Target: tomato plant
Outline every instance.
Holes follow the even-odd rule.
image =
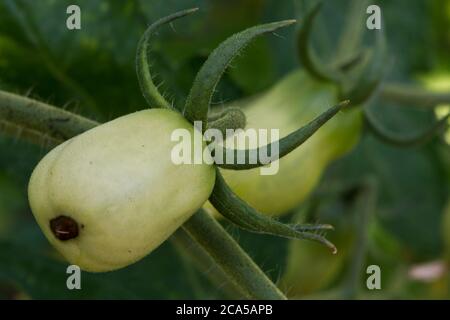
[[[293,24],[296,20],[289,20],[252,27],[224,41],[210,56],[197,74],[182,113],[171,106],[153,82],[147,55],[151,38],[160,26],[198,10],[190,9],[173,14],[157,21],[148,28],[139,42],[136,57],[136,69],[142,92],[150,107],[156,109],[137,112],[100,125],[92,121],[42,103],[5,92],[1,95],[4,105],[2,109],[4,131],[9,131],[22,127],[30,139],[36,142],[47,133],[55,144],[62,142],[41,161],[34,171],[29,184],[29,196],[31,207],[37,221],[47,238],[69,262],[79,265],[83,270],[95,272],[115,270],[136,262],[157,247],[183,224],[190,237],[204,247],[248,297],[284,299],[283,295],[226,234],[214,220],[198,209],[209,198],[212,204],[232,222],[245,229],[259,233],[267,233],[283,237],[314,240],[336,251],[334,245],[316,232],[330,229],[330,225],[289,225],[267,218],[234,194],[215,167],[220,165],[237,170],[244,170],[268,164],[257,157],[256,162],[214,163],[211,153],[200,165],[192,159],[189,163],[176,163],[171,157],[174,147],[172,136],[176,130],[185,130],[190,137],[189,145],[195,145],[195,137],[204,132],[196,124],[223,132],[231,128],[242,128],[245,124],[245,116],[237,109],[229,108],[219,115],[209,116],[210,99],[221,76],[233,58],[256,36]],[[284,157],[307,140],[322,126],[342,109],[348,103],[339,103],[317,115],[289,136],[280,140],[280,157]],[[253,150],[224,150],[242,154],[248,161]],[[205,240],[213,229],[215,237],[222,234],[215,244]],[[230,260],[223,260],[222,256],[228,249]],[[215,152],[222,145],[214,145],[210,152]],[[210,150],[202,143],[207,155]],[[244,266],[241,271],[235,265]]]
[[[322,10],[314,1],[282,2],[269,0],[244,2],[216,1],[201,8],[198,18],[173,21],[196,10],[188,10],[157,19],[185,3],[178,0],[162,4],[153,1],[81,2],[84,29],[71,32],[59,27],[66,0],[34,2],[7,0],[0,4],[0,222],[0,296],[49,298],[222,298],[281,299],[288,298],[430,297],[427,283],[416,285],[408,273],[416,266],[433,266],[431,259],[441,259],[446,249],[446,214],[441,210],[447,196],[448,147],[440,135],[448,125],[448,109],[434,107],[449,103],[446,91],[437,94],[412,84],[417,76],[432,70],[445,75],[444,32],[432,33],[427,8],[433,7],[440,20],[439,29],[445,30],[445,10],[436,10],[437,5],[414,0],[407,3],[379,1],[383,19],[381,31],[365,31],[367,1],[340,1],[324,3]],[[174,164],[169,157],[174,144],[169,135],[176,128],[202,135],[205,130],[250,129],[280,129],[279,159],[269,164],[280,167],[275,175],[259,175],[265,164],[260,157],[251,163]],[[259,143],[255,149],[227,150],[224,145],[206,142],[201,145],[212,160],[220,149],[253,160],[252,151],[266,151],[275,145]],[[66,263],[75,263],[87,272],[82,274],[83,290],[69,292],[65,289]],[[381,267],[383,291],[376,293],[365,290],[364,270],[370,263]],[[341,189],[371,177],[375,187],[362,188],[355,199],[340,198]],[[300,20],[277,37],[261,37],[251,46],[246,46],[261,34],[279,32],[279,28],[294,24],[292,20],[267,23],[299,14]],[[313,214],[302,212],[289,216],[317,200],[321,209]],[[33,168],[37,164],[29,185],[29,200],[35,220],[26,203],[26,184]],[[201,207],[220,212],[226,219],[214,220]],[[135,62],[141,92],[133,79]],[[133,58],[138,36],[146,29]],[[97,121],[73,114],[75,110]],[[375,227],[366,210],[374,215]],[[217,46],[221,39],[233,35]]]

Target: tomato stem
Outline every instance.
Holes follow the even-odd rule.
[[[222,227],[219,223],[202,209],[199,209],[183,226],[187,233],[204,248],[208,251],[211,256],[221,269],[225,271],[231,281],[241,288],[247,299],[283,300],[287,299],[284,295],[242,249],[236,242]]]
[[[387,128],[384,127],[382,123],[378,121],[374,115],[365,107],[364,114],[364,118],[368,128],[372,134],[374,134],[376,137],[385,142],[399,147],[416,147],[425,144],[438,134],[444,131],[448,126],[448,120],[450,117],[450,113],[443,118],[437,121],[433,124],[427,129],[422,132],[406,135],[399,133],[393,132]]]
[[[355,216],[358,220],[356,224],[357,226],[356,237],[353,243],[351,258],[349,267],[344,278],[341,290],[341,299],[353,299],[357,296],[363,272],[364,262],[366,258],[368,243],[368,235],[370,224],[375,213],[377,197],[377,183],[374,177],[366,177],[361,183],[360,189],[354,203]]]
[[[240,285],[230,280],[230,278],[226,272],[219,266],[208,252],[194,239],[188,234],[185,227],[181,227],[170,238],[171,242],[179,254],[196,268],[200,270],[208,270],[204,274],[215,287],[220,288],[220,292],[226,297],[236,299],[244,299],[246,296]]]
[[[297,37],[297,43],[299,58],[303,65],[310,74],[321,81],[332,82],[338,83],[340,76],[337,72],[329,67],[324,65],[324,63],[320,61],[317,55],[312,48],[311,37],[313,24],[317,15],[321,9],[322,3],[318,2],[306,15]]]
[[[450,104],[450,93],[441,93],[431,92],[423,89],[419,87],[415,87],[410,85],[405,85],[392,83],[383,85],[380,91],[380,95],[383,100],[390,102],[407,106],[411,106],[427,108],[433,108],[440,104]]]
[[[98,125],[98,123],[74,114],[59,108],[54,107],[42,102],[22,96],[0,90],[0,120],[12,126],[24,129],[29,132],[39,133],[61,142],[81,133]]]
[[[61,141],[35,130],[24,127],[7,121],[0,120],[0,131],[8,135],[21,140],[27,141],[33,144],[42,145],[46,148],[56,147],[55,146],[61,143]]]

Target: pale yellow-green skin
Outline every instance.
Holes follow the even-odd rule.
[[[259,168],[243,171],[221,170],[226,181],[235,193],[259,211],[268,215],[279,215],[295,208],[310,194],[318,183],[322,174],[329,163],[350,151],[359,140],[362,123],[361,108],[356,107],[348,110],[342,111],[330,120],[302,145],[279,161],[279,172],[274,175],[261,175]],[[235,105],[243,108],[247,118],[247,128],[262,129],[279,129],[281,138],[303,126],[329,108],[337,103],[337,91],[336,86],[319,82],[302,70],[297,70],[290,74],[268,91],[246,103]],[[208,202],[205,206],[208,211],[216,213]]]
[[[335,230],[327,235],[327,239],[331,241],[338,249],[337,254],[332,254],[319,243],[310,241],[299,241],[293,240],[289,241],[284,273],[278,282],[279,288],[285,292],[288,298],[308,298],[310,294],[315,294],[324,290],[336,282],[346,268],[346,265],[354,252],[355,238],[355,231],[358,226],[355,223],[354,215],[349,212],[322,216],[319,209],[312,216],[309,208],[305,208],[301,211],[297,211],[293,222],[302,224],[308,221],[325,221],[335,227]]]
[[[331,233],[327,238],[339,248],[337,254],[332,254],[318,243],[310,241],[299,241],[293,240],[289,242],[288,252],[285,272],[279,282],[279,287],[286,293],[289,298],[294,297],[302,297],[316,292],[327,287],[340,273],[343,269],[348,258],[351,253],[352,244],[354,241],[353,234],[347,230],[344,233],[341,229],[337,229],[334,233]]]
[[[141,259],[161,244],[197,210],[208,198],[214,185],[215,171],[213,165],[201,164],[190,164],[175,165],[171,160],[171,149],[177,142],[171,142],[172,130],[184,128],[193,133],[194,127],[175,111],[159,109],[151,109],[130,114],[119,118],[88,131],[62,144],[46,155],[33,172],[29,185],[29,201],[34,215],[39,225],[50,242],[71,264],[75,264],[85,271],[98,272],[110,271],[124,267]],[[77,238],[64,241],[58,240],[50,229],[50,220],[61,215],[69,216],[78,223],[80,232]]]

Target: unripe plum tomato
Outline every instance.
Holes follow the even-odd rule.
[[[177,112],[166,109],[150,109],[129,114],[94,128],[61,144],[45,156],[34,170],[29,185],[29,200],[34,216],[50,243],[71,263],[86,271],[97,272],[109,271],[126,266],[141,259],[161,244],[199,208],[203,205],[212,191],[215,179],[214,165],[202,164],[174,164],[171,159],[171,152],[175,142],[170,141],[172,132],[177,129],[186,129],[193,135],[194,127]]]
[[[362,126],[362,113],[360,107],[354,107],[340,112],[304,143],[286,156],[279,160],[279,171],[273,175],[261,175],[259,168],[241,171],[221,169],[222,174],[229,185],[236,194],[262,213],[275,216],[280,215],[297,207],[311,192],[315,188],[328,164],[349,152],[359,142]],[[337,86],[316,80],[305,71],[297,70],[288,75],[272,88],[266,92],[247,101],[233,103],[243,109],[247,118],[247,128],[257,129],[279,129],[280,139],[306,124],[333,105],[339,103]],[[213,214],[218,214],[208,202],[204,207]]]
[[[288,252],[284,274],[281,278],[279,284],[280,288],[291,298],[300,298],[315,294],[327,288],[337,280],[346,269],[349,259],[353,253],[355,244],[356,235],[357,221],[354,213],[347,204],[340,199],[335,198],[322,202],[312,213],[308,211],[308,206],[302,210],[297,212],[294,218],[294,223],[302,223],[314,221],[326,221],[336,227],[335,230],[327,235],[327,238],[335,244],[338,249],[337,253],[333,255],[316,243],[308,241],[289,241]]]

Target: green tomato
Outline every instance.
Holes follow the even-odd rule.
[[[307,241],[290,241],[289,254],[286,271],[280,283],[280,288],[287,293],[289,297],[300,297],[314,293],[328,286],[337,276],[342,271],[347,257],[346,253],[341,250],[342,244],[337,242],[330,236],[329,238],[339,249],[337,254],[333,255],[328,252],[315,243]]]
[[[344,227],[345,228],[338,229],[326,237],[335,244],[338,249],[337,254],[333,255],[316,243],[308,241],[290,241],[285,272],[280,282],[280,287],[291,297],[300,297],[312,294],[329,286],[342,272],[348,259],[354,240],[354,231]]]
[[[92,129],[60,145],[46,155],[33,172],[29,185],[29,201],[36,220],[51,244],[71,263],[79,266],[85,271],[98,272],[114,270],[138,261],[161,244],[199,208],[203,205],[212,191],[215,179],[215,168],[210,164],[174,164],[171,159],[171,151],[176,142],[171,142],[171,134],[176,129],[186,129],[193,135],[194,127],[177,112],[169,110],[151,109],[124,116]]]
[[[243,171],[221,170],[226,181],[237,195],[261,212],[270,215],[279,215],[295,208],[308,196],[318,183],[322,174],[329,163],[350,151],[359,140],[362,126],[362,117],[361,108],[353,108],[341,112],[328,122],[301,146],[283,158],[279,160],[279,171],[274,175],[261,175],[259,168]],[[279,129],[280,138],[285,136],[306,124],[330,107],[336,104],[338,95],[336,85],[327,84],[316,80],[305,71],[297,70],[286,77],[273,88],[261,95],[242,104],[237,103],[244,111],[247,117],[247,128],[262,129]],[[208,203],[207,210],[214,212]]]

